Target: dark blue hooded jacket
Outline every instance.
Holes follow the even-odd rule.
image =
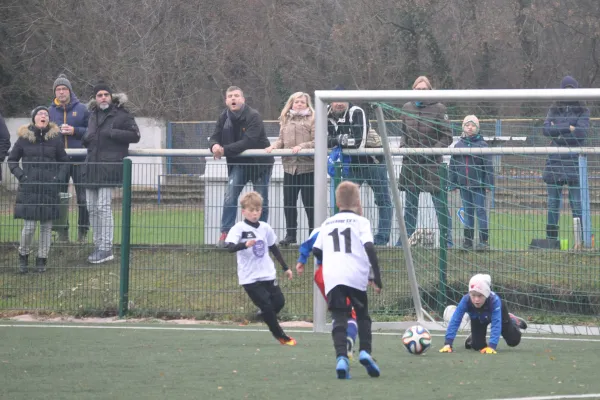
[[[466,188],[467,187],[478,187],[491,188],[494,184],[492,155],[452,155],[450,163],[450,181],[453,186]],[[454,148],[487,148],[488,145],[480,134],[462,138],[455,144]]]
[[[81,140],[87,130],[89,117],[89,112],[86,106],[80,102],[75,94],[71,91],[70,96],[70,101],[65,107],[59,103],[57,99],[54,100],[49,108],[49,113],[50,121],[58,125],[67,124],[74,127],[74,135],[64,135],[63,138],[65,149],[80,149],[84,148],[81,142]],[[79,156],[69,156],[71,162],[85,162],[86,154]]]
[[[544,123],[543,134],[551,139],[549,146],[564,147],[576,147],[583,146],[588,133],[590,121],[590,110],[580,102],[577,101],[573,102],[558,102],[551,107]],[[543,175],[544,182],[548,184],[554,184],[579,183],[578,154],[550,154],[547,159],[546,166]],[[569,127],[574,126],[573,132]]]

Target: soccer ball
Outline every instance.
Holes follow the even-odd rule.
[[[409,353],[416,355],[420,355],[425,353],[429,349],[431,345],[431,335],[429,331],[425,328],[421,326],[416,325],[407,329],[404,334],[402,338],[402,342],[405,347]]]

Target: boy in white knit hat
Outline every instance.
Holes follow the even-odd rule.
[[[495,293],[491,289],[491,277],[487,274],[475,274],[469,282],[469,291],[460,301],[449,323],[445,337],[445,345],[439,352],[446,353],[453,352],[453,343],[464,314],[468,314],[471,321],[471,334],[465,342],[465,348],[479,351],[483,354],[496,354],[496,349],[501,335],[505,340],[508,346],[515,347],[521,342],[521,330],[527,329],[527,323],[521,318],[509,313],[505,302]],[[491,323],[491,329],[489,345],[486,341],[487,327]]]
[[[489,237],[488,222],[486,207],[486,194],[494,185],[493,164],[491,155],[463,154],[465,155],[452,155],[450,162],[450,174],[449,178],[452,188],[459,189],[463,205],[465,218],[464,239],[462,249],[467,251],[474,250],[473,242],[475,230],[475,216],[478,220],[479,240],[475,250],[485,250],[489,248],[488,241]],[[480,133],[480,124],[478,118],[474,115],[467,115],[463,121],[463,133],[460,140],[456,143],[455,148],[488,148],[487,144]]]

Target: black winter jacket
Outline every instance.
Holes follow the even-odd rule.
[[[123,182],[123,171],[122,160],[128,155],[129,143],[138,143],[140,139],[139,129],[132,114],[123,107],[128,97],[124,94],[112,94],[112,105],[106,110],[100,110],[94,99],[88,106],[90,113],[90,118],[87,131],[82,140],[83,146],[87,148],[86,167],[86,176],[85,180],[87,188],[113,187],[121,186]]]
[[[589,130],[590,118],[590,110],[581,103],[577,102],[558,102],[551,107],[544,123],[543,135],[551,138],[550,146],[567,147],[576,147],[583,146]],[[544,182],[548,184],[554,184],[579,183],[579,177],[578,154],[550,154],[547,159],[546,166],[543,175]],[[570,126],[575,128],[571,131]]]
[[[7,155],[11,145],[10,140],[10,134],[3,118],[0,114],[0,183],[2,180],[2,164]]]
[[[13,147],[8,158],[8,163],[11,173],[20,181],[15,206],[14,218],[39,221],[46,221],[58,218],[59,212],[59,190],[65,180],[69,165],[69,159],[65,151],[63,142],[56,124],[50,123],[47,128],[41,130],[32,125],[24,125],[18,129],[18,138]],[[21,161],[22,168],[18,165]]]
[[[242,157],[238,155],[246,150],[253,149],[264,149],[270,146],[270,141],[268,140],[261,115],[257,111],[246,105],[238,118],[232,117],[231,113],[226,108],[220,115],[213,134],[209,140],[209,148],[212,152],[212,147],[216,144],[223,146],[229,172],[233,165],[255,164],[262,166],[272,165],[274,162],[274,157]]]

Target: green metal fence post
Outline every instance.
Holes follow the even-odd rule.
[[[439,252],[439,288],[437,302],[439,308],[438,311],[443,314],[444,307],[447,297],[447,261],[448,235],[449,218],[448,211],[448,197],[447,193],[448,183],[448,173],[446,164],[442,163],[440,166],[439,171],[441,187],[438,195],[442,205],[443,212],[437,215],[439,216],[438,227],[440,231],[439,240],[440,251]]]
[[[132,160],[128,157],[123,160],[123,182],[122,217],[121,230],[122,228],[121,247],[120,285],[119,298],[119,307],[118,314],[119,318],[123,318],[128,311],[128,307],[130,260],[130,228],[131,224],[132,172]]]

